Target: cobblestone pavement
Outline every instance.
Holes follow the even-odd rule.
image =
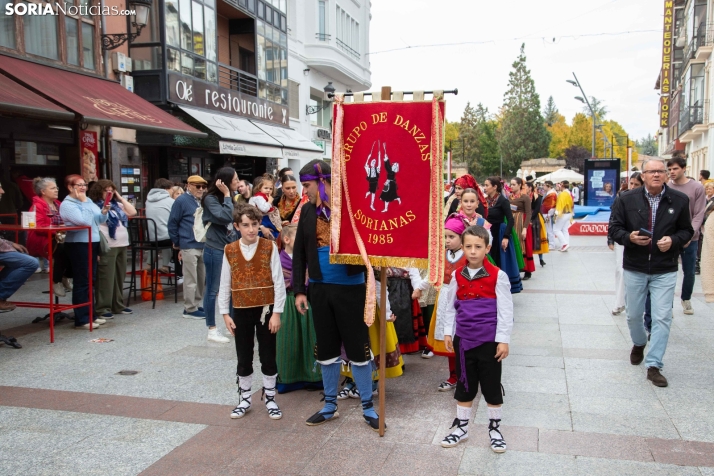
[[[204,322],[181,319],[182,306],[169,294],[151,310],[151,303],[132,304],[134,315],[117,317],[94,333],[73,330],[67,321],[57,323],[55,344],[49,344],[48,323],[30,324],[40,312],[28,308],[0,315],[0,328],[23,343],[21,351],[0,346],[0,474],[316,474],[440,474],[539,474],[638,474],[714,475],[714,306],[704,302],[698,281],[693,300],[694,316],[684,316],[677,297],[674,304],[674,319],[663,372],[671,386],[658,389],[645,380],[645,367],[629,365],[630,344],[625,315],[611,316],[614,296],[614,254],[606,248],[604,238],[574,237],[570,252],[546,254],[547,267],[539,267],[521,294],[514,296],[516,316],[510,356],[505,362],[503,380],[505,395],[503,429],[510,450],[499,456],[488,450],[485,404],[479,405],[469,440],[455,449],[442,449],[438,444],[453,420],[455,403],[450,393],[438,393],[435,388],[447,373],[446,360],[438,357],[429,360],[407,355],[405,376],[387,381],[387,435],[381,439],[362,422],[358,400],[340,402],[340,419],[318,427],[307,427],[303,421],[321,407],[319,393],[303,391],[277,396],[285,417],[271,421],[256,397],[253,410],[242,420],[230,420],[229,414],[236,401],[234,344],[208,344]],[[46,276],[35,275],[15,298],[21,300],[45,298]],[[88,342],[98,336],[115,341],[99,344]],[[119,375],[122,370],[139,371],[134,375]]]

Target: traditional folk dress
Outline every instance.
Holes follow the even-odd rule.
[[[278,393],[285,393],[303,388],[314,389],[322,389],[322,377],[320,367],[316,365],[314,354],[316,339],[311,307],[308,302],[308,310],[304,316],[297,312],[295,305],[295,298],[292,288],[292,256],[285,251],[281,251],[280,258],[286,289],[286,302],[285,309],[281,317],[281,327],[277,334],[277,354],[278,380],[277,387]]]
[[[494,240],[489,253],[494,263],[507,274],[510,280],[512,293],[519,293],[522,289],[522,283],[520,275],[520,268],[518,260],[518,253],[519,243],[517,237],[514,238],[513,227],[514,222],[509,200],[499,193],[493,197],[487,198],[488,206],[488,214],[486,219],[492,226],[491,231]],[[508,245],[504,251],[500,245],[504,237],[508,237]]]
[[[501,373],[501,364],[495,357],[497,343],[509,343],[513,322],[513,307],[510,292],[510,282],[506,274],[485,260],[482,268],[470,269],[467,265],[455,270],[446,292],[444,320],[445,334],[453,337],[459,380],[455,397],[460,402],[473,401],[479,388],[488,404],[495,405],[503,403],[500,379]]]
[[[251,395],[254,349],[254,342],[257,337],[265,397],[269,416],[274,419],[282,418],[282,414],[274,400],[278,373],[276,361],[276,335],[269,331],[269,319],[273,313],[283,313],[286,294],[281,264],[276,246],[272,241],[260,238],[257,242],[245,245],[241,239],[225,246],[218,299],[219,311],[223,314],[230,314],[235,324],[235,343],[238,362],[237,371],[239,387],[240,403],[231,414],[231,418],[242,418],[251,406]]]
[[[514,230],[518,240],[522,254],[523,264],[522,271],[534,273],[535,267],[533,259],[532,242],[532,236],[530,244],[528,238],[523,238],[522,231],[525,227],[531,234],[530,228],[531,208],[531,201],[528,195],[521,194],[517,197],[511,196],[510,201],[514,219]]]
[[[467,261],[463,251],[460,249],[454,252],[447,250],[446,255],[443,280],[443,285],[436,298],[435,308],[431,318],[427,341],[434,354],[447,357],[449,365],[450,377],[449,377],[454,384],[456,380],[456,373],[455,354],[447,350],[444,343],[444,324],[445,300],[439,299],[443,291],[450,284],[454,270],[466,265]]]
[[[531,229],[529,230],[531,235],[533,254],[538,255],[547,254],[549,251],[549,247],[545,222],[540,211],[543,200],[543,196],[539,196],[533,200],[532,199]]]
[[[424,322],[418,300],[412,300],[412,294],[415,289],[426,290],[429,281],[422,280],[417,268],[402,268],[390,267],[386,269],[388,280],[388,291],[391,310],[396,317],[394,324],[399,342],[399,349],[402,354],[415,353],[427,346]]]

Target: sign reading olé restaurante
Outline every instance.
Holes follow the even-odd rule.
[[[176,74],[169,74],[169,100],[175,103],[189,105],[196,107],[214,110],[232,115],[269,122],[281,126],[288,127],[288,109],[278,104],[270,102],[260,98],[243,94],[238,91],[229,89],[199,81],[194,81],[188,77]]]

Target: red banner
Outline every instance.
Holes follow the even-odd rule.
[[[336,120],[332,170],[333,196],[333,234],[331,262],[360,264],[368,258],[370,265],[429,268],[430,281],[437,282],[442,275],[443,245],[443,138],[444,101],[341,103],[335,105]],[[336,178],[342,186],[335,188]]]
[[[82,175],[85,182],[92,182],[98,180],[98,160],[97,162],[98,150],[97,133],[92,131],[85,131],[79,130],[80,140],[80,152],[82,163]]]

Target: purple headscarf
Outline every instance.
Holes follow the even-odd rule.
[[[331,178],[331,174],[323,174],[319,163],[315,163],[313,167],[316,173],[312,175],[300,175],[300,181],[302,182],[314,180],[318,182],[318,186],[321,202],[321,204],[316,208],[318,216],[322,214],[329,220],[331,211],[328,204],[329,198],[326,193],[324,182],[320,179],[327,179]]]

